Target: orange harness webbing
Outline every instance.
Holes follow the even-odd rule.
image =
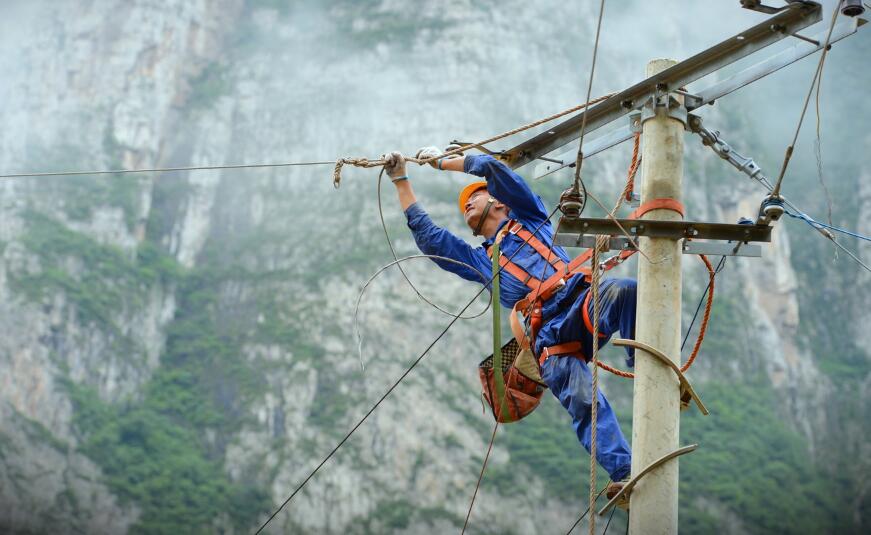
[[[504,256],[500,257],[500,266],[530,288],[530,293],[524,298],[516,302],[510,315],[510,325],[515,338],[523,349],[531,348],[542,321],[541,312],[543,303],[549,299],[572,277],[577,274],[590,275],[590,268],[582,266],[592,257],[593,250],[589,249],[574,259],[566,265],[553,251],[519,223],[512,219],[500,232],[499,240],[503,239],[506,233],[515,234],[533,249],[556,269],[555,273],[543,281],[533,276],[521,267]],[[669,198],[657,198],[643,204],[630,214],[626,219],[639,219],[651,210],[666,209],[679,213],[684,218],[684,207],[679,201]],[[547,357],[553,355],[567,355],[583,358],[580,342],[570,342],[543,348],[539,361],[541,365]],[[604,269],[608,270],[635,254],[636,250],[624,250],[603,265]],[[588,309],[591,293],[588,293],[582,305],[582,315],[585,326],[590,333],[594,332]],[[530,318],[530,337],[527,336],[517,314]],[[487,248],[487,254],[491,257],[491,248]],[[606,338],[604,334],[600,333],[599,338]]]

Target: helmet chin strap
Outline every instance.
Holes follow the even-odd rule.
[[[490,196],[482,213],[478,223],[473,231],[473,236],[479,236],[484,223],[485,222],[491,208],[495,202],[494,198]]]

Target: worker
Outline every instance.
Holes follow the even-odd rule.
[[[440,157],[443,153],[434,146],[418,150],[417,158],[436,158],[429,163],[438,170],[463,172],[486,179],[471,183],[462,190],[459,197],[459,207],[472,234],[485,240],[477,248],[433,222],[416,198],[407,174],[406,163],[400,152],[394,152],[386,156],[385,170],[395,185],[401,206],[418,247],[423,253],[450,258],[469,266],[433,259],[441,268],[468,280],[483,283],[480,273],[492,278],[492,264],[488,251],[498,235],[503,256],[522,269],[518,274],[522,279],[503,268],[500,278],[500,300],[503,307],[512,308],[529,294],[532,281],[545,281],[557,271],[553,264],[559,259],[565,266],[571,260],[562,248],[553,246],[553,229],[542,201],[513,170],[490,155],[455,155]],[[592,304],[587,276],[579,274],[567,278],[564,284],[541,304],[540,323],[531,346],[541,365],[541,377],[571,416],[578,439],[589,453],[591,442],[592,377],[588,364],[592,349]],[[596,461],[608,472],[612,480],[606,492],[610,496],[616,494],[629,477],[632,453],[611,407],[600,390],[598,397]],[[634,338],[636,287],[635,280],[611,278],[600,282],[600,347],[617,331],[624,338]],[[545,254],[554,258],[550,263],[531,243],[535,239],[546,247]],[[534,236],[525,245],[518,228],[524,229]],[[628,348],[627,365],[634,365],[632,349]],[[569,346],[575,351],[562,351]]]

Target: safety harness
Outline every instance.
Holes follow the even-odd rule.
[[[487,253],[493,263],[495,272],[497,261],[500,268],[512,275],[528,287],[531,291],[523,298],[516,302],[510,315],[510,323],[514,339],[502,348],[510,355],[507,361],[503,361],[501,381],[493,375],[493,355],[482,362],[479,367],[484,396],[490,405],[497,420],[501,422],[515,421],[530,413],[537,406],[543,391],[540,369],[531,370],[529,360],[534,361],[533,351],[536,337],[543,323],[542,310],[544,303],[565,286],[568,280],[578,274],[590,276],[590,268],[582,266],[593,256],[591,248],[568,263],[564,261],[519,222],[515,220],[510,220],[497,234],[493,244],[487,248]],[[514,234],[524,244],[529,246],[554,268],[555,273],[542,281],[508,258],[499,254],[500,244],[508,234]],[[549,356],[567,356],[589,360],[583,353],[581,341],[573,341],[542,348],[538,358],[538,369]],[[644,203],[629,215],[627,219],[638,219],[651,210],[666,209],[674,211],[684,216],[684,206],[676,199],[660,198]],[[606,272],[635,254],[636,249],[622,251],[602,263],[602,269]],[[592,334],[593,327],[589,312],[590,291],[582,303],[582,314],[585,327]],[[498,406],[492,402],[498,393],[502,391],[504,383],[504,397]],[[520,316],[529,321],[529,336],[521,323]],[[527,403],[517,405],[515,399],[524,399]],[[505,407],[505,398],[509,400],[511,407]],[[599,338],[605,338],[607,334],[599,333]]]

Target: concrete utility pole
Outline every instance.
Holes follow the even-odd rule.
[[[681,247],[677,239],[641,237],[638,248],[645,254],[638,261],[638,279],[636,339],[658,349],[679,363],[680,354],[681,304]],[[637,350],[633,398],[632,471],[633,476],[660,457],[677,449],[679,444],[679,393],[678,380],[673,371]],[[655,107],[655,115],[645,113],[642,126],[642,143],[643,149],[641,199],[642,204],[660,198],[669,198],[681,201],[685,124],[669,115],[669,108]],[[678,530],[678,463],[675,458],[653,471],[636,486],[630,497],[629,529],[632,535],[676,534]],[[681,220],[679,213],[664,209],[656,209],[644,215],[642,219]],[[651,76],[675,64],[674,60],[652,60],[647,67],[647,76]]]

